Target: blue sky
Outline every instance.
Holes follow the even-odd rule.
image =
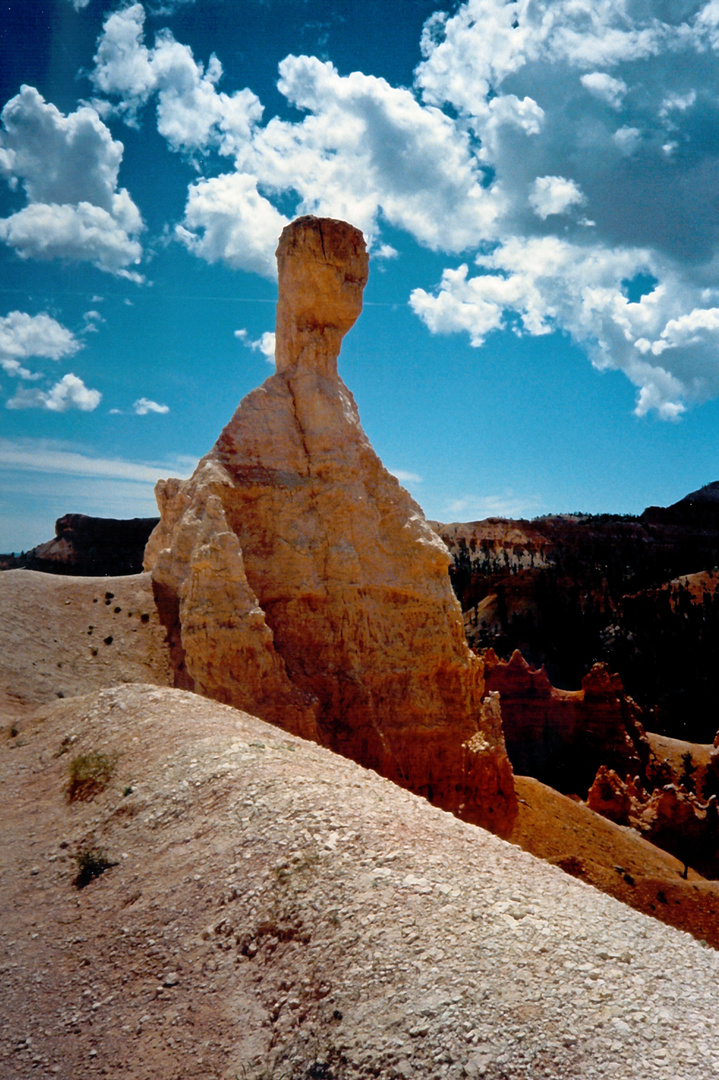
[[[121,4],[99,0],[3,0],[0,33],[0,552],[24,549],[51,536],[54,518],[69,511],[115,516],[151,515],[156,477],[187,474],[215,439],[242,396],[270,374],[276,288],[273,254],[280,230],[291,217],[308,212],[345,218],[364,230],[372,253],[363,317],[345,340],[340,365],[374,447],[432,517],[443,521],[575,511],[630,512],[671,501],[718,477],[719,385],[719,2],[671,0],[466,0],[441,6],[422,0],[156,0]]]

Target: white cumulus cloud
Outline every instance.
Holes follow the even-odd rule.
[[[75,354],[82,346],[72,333],[56,320],[45,313],[33,316],[23,312],[15,311],[0,319],[0,365],[6,373],[25,379],[35,379],[41,377],[22,366],[22,361],[35,357],[39,357],[56,360]]]
[[[434,250],[463,251],[495,232],[494,225],[502,198],[482,185],[483,176],[465,133],[440,110],[421,105],[410,91],[393,87],[384,80],[356,72],[344,77],[329,63],[310,57],[288,57],[280,65],[279,89],[290,103],[308,114],[302,123],[290,124],[274,120],[259,131],[242,159],[268,184],[299,193],[301,211],[345,217],[362,228],[372,240],[377,234],[379,213],[391,224],[410,233],[421,243]]]
[[[274,118],[262,126],[262,106],[250,90],[227,95],[218,89],[223,69],[215,56],[204,65],[166,31],[159,35],[151,49],[144,42],[144,10],[138,3],[108,17],[99,46],[93,78],[98,90],[119,100],[117,107],[131,121],[154,94],[157,98],[157,127],[173,149],[202,154],[215,150],[234,161],[235,171],[204,179],[190,186],[185,218],[176,235],[199,257],[274,276],[274,251],[279,230],[286,219],[272,201],[290,195],[298,213],[326,214],[346,219],[363,229],[371,242],[380,234],[380,218],[411,233],[420,242],[436,250],[464,251],[492,233],[502,194],[487,187],[468,135],[438,108],[422,105],[411,91],[391,86],[386,80],[356,72],[342,77],[333,65],[308,56],[289,56],[280,63],[278,87],[289,104],[306,114],[303,120],[290,122]]]
[[[626,4],[623,0],[516,0],[465,0],[452,15],[432,18],[425,28],[417,85],[427,103],[453,108],[481,141],[480,157],[492,168],[507,202],[493,251],[477,255],[474,274],[467,265],[447,268],[435,290],[416,289],[411,306],[434,333],[465,332],[478,348],[495,329],[512,327],[517,333],[538,334],[562,329],[580,344],[596,367],[621,369],[637,388],[637,415],[652,411],[666,419],[677,419],[689,404],[719,395],[719,374],[715,360],[719,344],[719,330],[711,313],[719,300],[715,283],[719,254],[719,220],[704,209],[719,202],[719,149],[711,133],[719,123],[718,67],[719,5]],[[627,283],[649,273],[657,284],[635,304],[628,301]],[[518,102],[534,103],[536,124],[522,128],[512,121]],[[566,213],[581,206],[584,214]]]
[[[253,340],[250,339],[245,329],[235,331],[235,336],[254,351],[260,352],[266,359],[269,363],[274,364],[275,360],[276,337],[274,332],[264,332],[259,339]]]
[[[623,79],[614,77],[605,72],[590,72],[581,76],[580,82],[589,93],[608,104],[615,109],[620,108],[627,90],[627,86]]]
[[[48,259],[55,258],[90,261],[100,269],[139,282],[142,276],[125,268],[140,261],[141,247],[112,215],[103,209],[88,203],[81,203],[77,206],[35,203],[5,219],[0,219],[0,238],[16,250],[22,258]]]
[[[71,373],[64,375],[48,392],[37,388],[22,388],[10,399],[6,403],[6,408],[15,409],[40,408],[48,411],[62,413],[74,408],[87,412],[94,411],[99,404],[102,396],[100,392],[86,387],[83,380]]]
[[[521,0],[508,4],[501,0],[467,0],[450,19],[440,15],[431,20],[425,30],[423,49],[426,58],[420,69],[420,81],[429,97],[439,101],[450,89],[457,105],[471,108],[472,94],[486,98],[488,88],[499,84],[530,64],[547,59],[555,65],[593,72],[598,68],[655,56],[670,42],[679,40],[683,32],[680,28],[665,25],[649,11],[633,20],[628,12],[626,0],[603,0],[599,3],[588,0]]]
[[[538,217],[544,220],[551,215],[557,215],[565,213],[570,207],[580,205],[585,202],[585,198],[581,190],[573,180],[558,176],[544,176],[536,178],[529,196],[529,201]]]
[[[479,273],[470,275],[468,266],[446,271],[436,292],[416,289],[411,296],[412,307],[434,333],[465,331],[474,346],[482,345],[490,331],[515,324],[521,332],[537,336],[561,327],[583,346],[597,369],[621,369],[638,389],[636,413],[641,416],[653,410],[666,419],[676,419],[686,408],[686,401],[701,401],[719,394],[719,373],[715,359],[719,338],[719,308],[694,310],[688,315],[682,314],[694,292],[671,266],[662,263],[646,250],[610,249],[596,245],[581,246],[552,237],[509,240],[490,255],[476,258]],[[627,298],[625,283],[647,273],[662,282],[634,303]]]
[[[137,238],[143,227],[141,215],[126,189],[117,187],[123,147],[112,135],[93,107],[82,106],[66,117],[33,88],[27,85],[2,108],[3,132],[0,136],[0,172],[14,188],[21,184],[27,197],[27,207],[0,221],[0,237],[24,258],[61,258],[87,260],[107,272],[137,278],[136,272],[127,269],[139,262],[143,251]]]
[[[665,116],[676,110],[683,112],[691,108],[696,104],[697,98],[697,92],[694,88],[685,93],[675,92],[667,94],[662,103],[660,115]]]
[[[248,138],[254,125],[262,116],[262,107],[254,94],[246,88],[229,95],[215,89],[222,75],[222,65],[213,53],[206,66],[195,60],[190,48],[176,41],[168,29],[158,35],[154,47],[148,49],[144,42],[145,13],[141,4],[137,3],[111,14],[106,20],[96,56],[93,80],[98,91],[120,98],[119,110],[132,118],[153,94],[157,94],[157,122],[159,131],[175,149],[201,152],[215,145],[223,152],[232,152],[237,142]]]
[[[222,261],[233,267],[258,273],[269,278],[276,277],[277,271],[274,253],[280,233],[289,220],[258,192],[256,179],[248,174],[230,173],[197,182],[190,187],[184,221],[176,230],[177,237],[190,251],[211,263]]]
[[[628,157],[632,155],[639,149],[642,137],[641,129],[635,127],[626,125],[617,129],[612,136],[613,143],[619,151],[622,156]]]
[[[433,333],[465,332],[478,348],[494,330],[506,328],[525,334],[569,333],[598,368],[619,368],[637,388],[637,413],[676,419],[689,404],[719,395],[716,356],[719,328],[688,323],[719,306],[719,216],[706,210],[719,204],[719,92],[719,5],[617,0],[464,0],[426,23],[413,88],[402,88],[358,71],[343,76],[332,63],[309,56],[288,56],[279,64],[278,90],[299,118],[264,117],[261,103],[250,89],[224,93],[222,64],[215,55],[199,59],[166,29],[146,43],[144,8],[136,2],[109,14],[98,45],[93,80],[105,104],[134,124],[154,105],[157,127],[171,149],[191,156],[201,174],[189,187],[184,217],[174,236],[198,257],[273,277],[275,244],[289,213],[316,213],[345,218],[364,230],[377,257],[390,255],[381,233],[385,224],[404,231],[429,249],[460,257],[447,267],[436,289],[414,289],[411,305]],[[0,149],[0,167],[10,179],[20,179],[16,145],[5,141]],[[636,302],[629,302],[628,283],[650,274],[657,284]]]
[[[145,397],[141,397],[134,402],[133,406],[133,410],[136,415],[143,416],[147,415],[151,413],[158,414],[167,414],[170,410],[168,405],[160,404],[152,400]]]

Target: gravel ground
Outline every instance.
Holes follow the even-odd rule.
[[[488,1077],[492,1080],[636,1080],[641,1076],[689,1080],[719,1077],[719,1049],[713,1033],[719,1002],[719,955],[682,932],[660,924],[476,827],[467,825],[356,765],[234,710],[177,690],[129,685],[51,704],[21,716],[18,734],[3,741],[0,751],[2,953],[0,995],[0,1075],[17,1080],[33,1077],[217,1078],[223,1080]],[[64,793],[69,759],[95,749],[120,756],[110,784],[90,801],[68,804]],[[76,854],[101,847],[114,865],[81,891],[73,886]]]

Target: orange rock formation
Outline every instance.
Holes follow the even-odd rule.
[[[305,217],[284,229],[278,248],[279,288],[276,329],[276,374],[247,396],[189,481],[161,481],[156,491],[162,520],[148,543],[146,559],[165,618],[176,644],[178,680],[213,698],[242,707],[354,759],[469,820],[506,834],[517,810],[496,698],[485,701],[484,668],[465,643],[460,609],[450,587],[447,548],[428,525],[419,507],[382,465],[363,432],[354,399],[336,372],[341,339],[360,314],[369,265],[362,233],[343,222]]]
[[[652,751],[641,723],[641,710],[624,692],[620,678],[611,674],[605,664],[596,663],[583,679],[581,691],[566,691],[553,688],[543,667],[538,670],[532,669],[517,649],[508,662],[499,661],[492,650],[487,650],[485,657],[487,688],[500,694],[503,723],[509,755],[516,773],[535,777],[566,793],[585,795],[600,765],[606,765],[625,777],[639,775],[645,780],[654,767]]]
[[[619,824],[632,827],[653,844],[671,853],[706,876],[716,877],[719,870],[717,843],[719,839],[719,810],[716,794],[704,802],[692,792],[675,783],[666,784],[648,793],[639,782],[639,778],[623,780],[615,771],[601,766],[586,798],[589,808]]]

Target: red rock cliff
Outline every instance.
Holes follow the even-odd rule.
[[[640,717],[640,709],[624,692],[621,682],[604,664],[595,664],[582,681],[582,689],[577,691],[558,690],[551,685],[544,669],[534,670],[516,650],[508,663],[499,661],[489,649],[485,658],[487,688],[499,692],[508,753],[516,773],[533,776],[564,792],[585,795],[599,767],[604,764],[625,777],[638,775],[645,779],[652,754]]]

